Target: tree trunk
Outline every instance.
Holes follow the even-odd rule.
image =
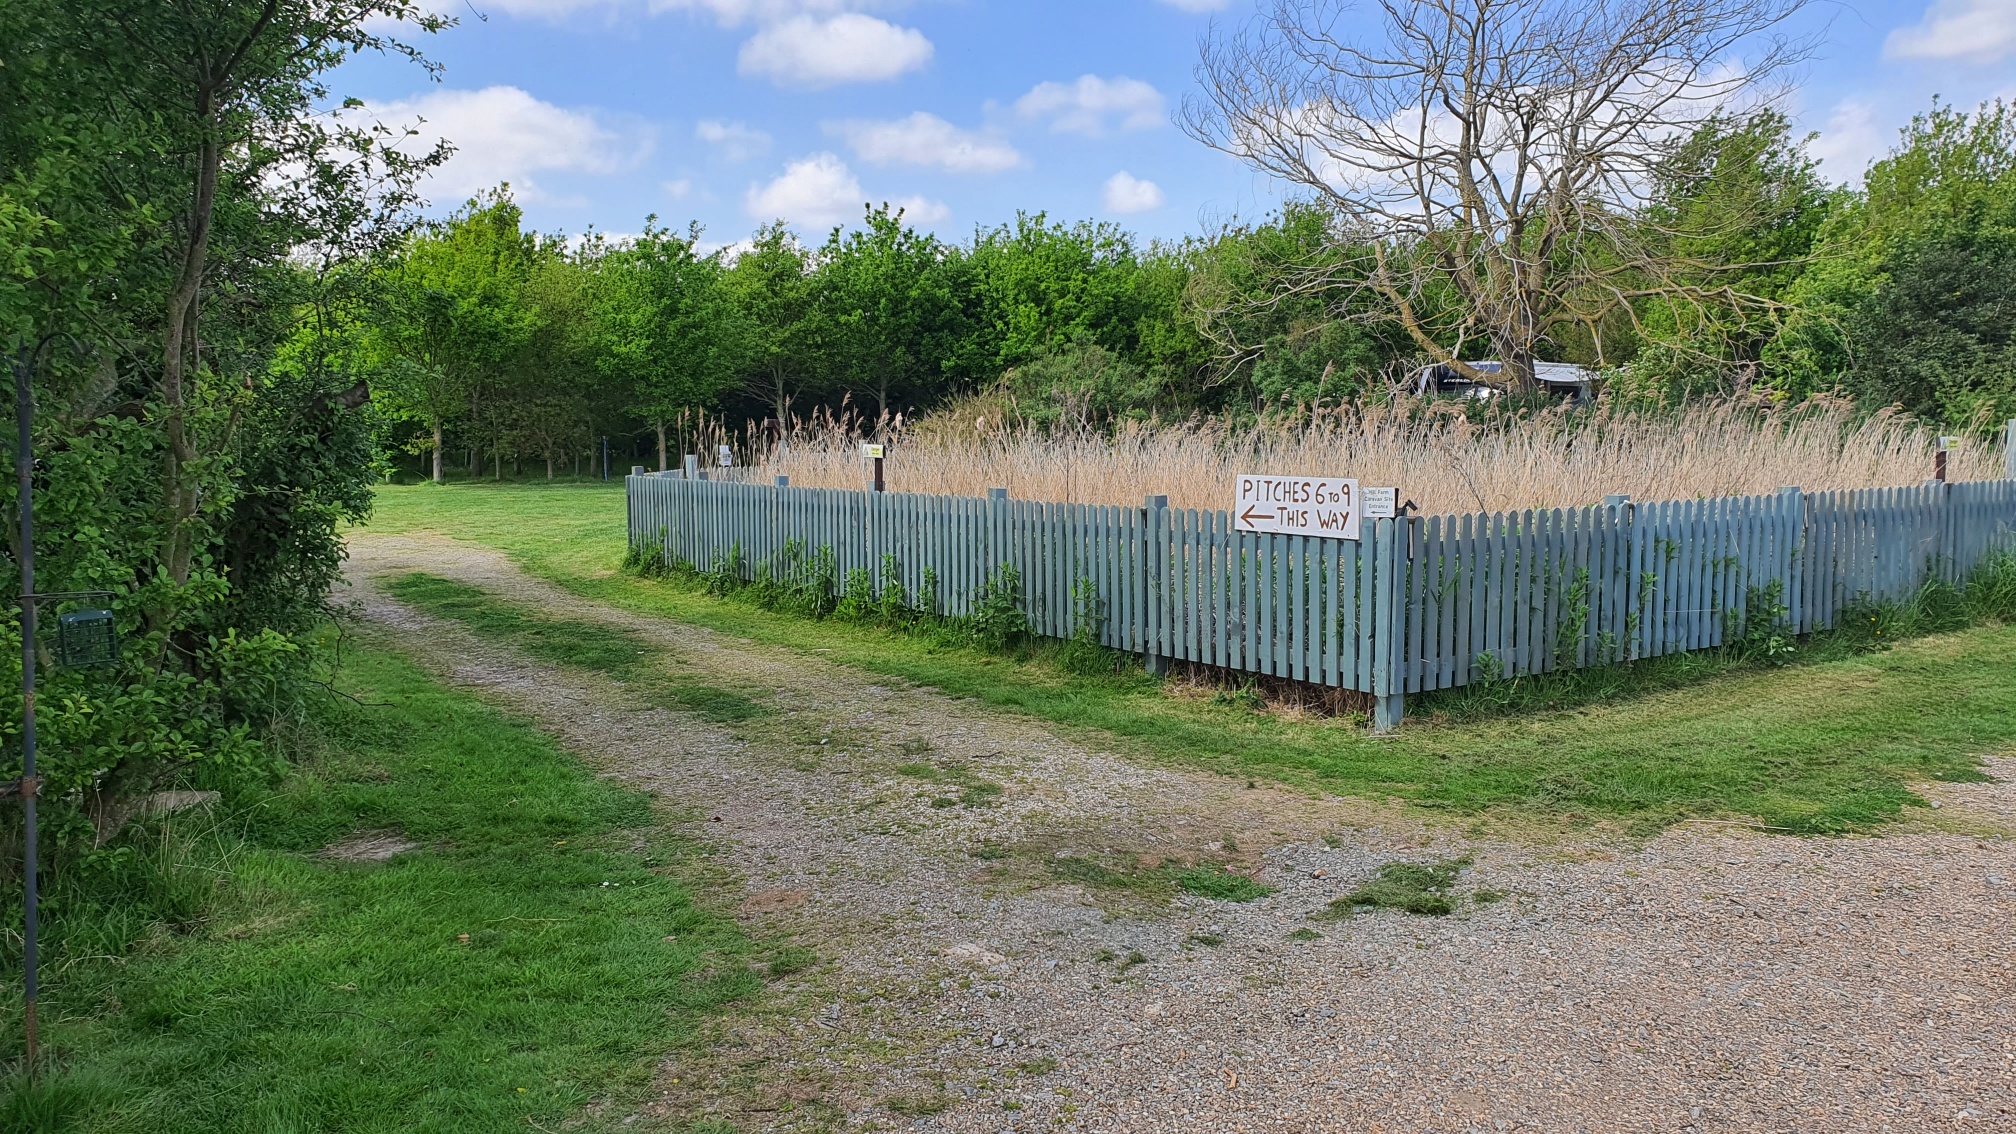
[[[443,429],[438,419],[433,426],[432,479],[434,483],[439,484],[444,483],[444,447]]]
[[[1526,395],[1535,392],[1538,387],[1533,362],[1532,346],[1530,340],[1523,341],[1510,335],[1493,337],[1501,367],[1500,376],[1502,390],[1511,395]]]
[[[551,446],[550,445],[545,448],[546,479],[549,483],[554,480],[555,470],[555,464]]]
[[[476,440],[480,420],[478,395],[472,390],[470,398],[469,428],[471,436],[469,451],[468,473],[471,480],[479,479],[481,474],[480,447]]]
[[[660,419],[655,422],[657,442],[658,468],[660,472],[668,471],[670,467],[668,454],[666,428],[664,421]]]
[[[164,501],[168,528],[161,555],[170,578],[177,586],[187,583],[193,559],[194,539],[193,523],[198,509],[197,485],[188,473],[197,456],[187,434],[185,348],[193,329],[195,307],[203,281],[221,154],[221,145],[208,134],[198,150],[197,182],[189,219],[187,242],[176,280],[169,297],[164,334],[162,390],[167,451],[164,472]],[[167,611],[150,612],[150,623],[166,622]],[[199,109],[207,123],[211,112],[206,95]]]

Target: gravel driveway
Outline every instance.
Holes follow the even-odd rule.
[[[877,680],[819,658],[596,605],[522,574],[498,553],[428,535],[352,537],[354,594],[380,635],[440,676],[537,721],[603,773],[655,793],[669,816],[691,823],[746,893],[739,915],[762,932],[789,933],[821,959],[725,1028],[710,1049],[665,1063],[651,1104],[615,1119],[649,1130],[717,1116],[751,1132],[916,1128],[934,1131],[1899,1131],[2016,1128],[2016,839],[2016,757],[1992,760],[1993,784],[1926,784],[1939,822],[1874,838],[1798,839],[1696,824],[1648,841],[1544,831],[1518,841],[1467,836],[1463,825],[1364,800],[1312,796],[1117,755],[1040,722]],[[663,647],[680,673],[768,698],[778,714],[729,728],[638,704],[619,684],[534,663],[390,601],[369,581],[415,569],[457,579],[562,615],[632,628]],[[1381,910],[1339,920],[1312,918],[1387,863],[1469,857],[1456,915],[1428,918]],[[1225,862],[1277,890],[1253,903],[1159,898],[1077,881],[1059,863]],[[956,793],[976,783],[1001,789],[965,806]]]

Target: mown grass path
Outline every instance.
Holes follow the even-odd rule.
[[[759,1010],[711,1050],[666,1068],[643,1119],[729,1117],[747,1129],[845,1129],[926,1120],[937,1129],[1273,1130],[1385,1124],[1449,1131],[1501,1121],[1554,1130],[1668,1130],[1710,1114],[1722,1128],[1839,1128],[2016,1117],[2003,1084],[2014,969],[1996,941],[2012,910],[2011,759],[1990,756],[1991,783],[1924,784],[1944,822],[1872,839],[1789,839],[1711,826],[1639,840],[1545,823],[1496,837],[1386,803],[1286,788],[1113,752],[1090,734],[863,672],[808,652],[609,605],[527,574],[498,551],[433,535],[359,534],[352,543],[369,615],[427,668],[535,720],[595,766],[698,820],[748,895],[741,914],[760,933],[792,933],[800,950]],[[1397,860],[1445,862],[1468,856],[1445,918],[1378,910],[1337,919],[1331,907]],[[1249,877],[1258,888],[1199,897],[1177,880],[1196,865]]]
[[[153,924],[138,942],[117,918],[146,894],[114,893],[99,925],[59,889],[52,951],[44,968],[47,1076],[31,1089],[17,1077],[0,1088],[0,1130],[73,1131],[79,1134],[207,1134],[327,1131],[444,1134],[541,1128],[639,1104],[665,1051],[692,1050],[714,1019],[752,998],[765,984],[758,963],[776,956],[709,901],[717,876],[689,837],[656,818],[646,795],[594,777],[546,736],[424,676],[371,633],[347,646],[336,695],[314,705],[316,744],[275,790],[232,802],[225,814],[182,816],[167,838],[121,848],[180,864],[166,878],[193,893],[182,917]]]

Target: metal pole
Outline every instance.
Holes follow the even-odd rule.
[[[25,347],[15,360],[15,385],[18,439],[16,454],[20,518],[19,559],[21,578],[23,693],[23,770],[20,788],[24,809],[24,1047],[26,1072],[32,1080],[38,1061],[37,1003],[38,999],[38,841],[36,805],[39,785],[36,774],[36,604],[34,594],[31,425],[33,404],[30,377],[34,353]]]

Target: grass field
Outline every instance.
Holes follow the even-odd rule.
[[[1897,819],[1918,802],[1914,782],[1979,779],[1979,755],[2016,745],[2016,627],[1994,626],[1909,641],[1882,652],[1772,669],[1694,661],[1617,677],[1609,700],[1568,709],[1422,720],[1390,738],[1373,738],[1343,723],[1256,712],[1238,698],[1188,696],[1142,677],[1074,678],[1043,656],[1020,660],[834,622],[811,623],[705,595],[681,584],[637,579],[617,572],[624,552],[623,493],[615,486],[410,486],[384,489],[372,525],[384,531],[428,530],[502,549],[528,570],[586,597],[789,647],[1095,733],[1151,758],[1463,813],[1515,812],[1561,820],[1614,820],[1646,832],[1686,818],[1739,818],[1793,831],[1834,832],[1873,828]]]
[[[161,851],[208,892],[180,925],[165,925],[118,956],[92,956],[80,931],[63,944],[61,919],[89,921],[89,909],[56,909],[58,938],[45,973],[46,1044],[59,1072],[32,1091],[16,1080],[0,1098],[0,1129],[128,1132],[453,1131],[600,1127],[578,1125],[584,1103],[607,1099],[611,1128],[650,1082],[659,1056],[694,1039],[707,1017],[760,987],[750,964],[762,952],[730,920],[695,905],[703,873],[691,848],[658,823],[646,797],[599,780],[545,736],[429,679],[395,656],[369,647],[351,651],[340,682],[354,700],[332,698],[319,716],[324,748],[270,796],[236,805],[205,829],[189,824]],[[335,861],[316,852],[357,832],[391,832],[416,846],[382,863]]]

